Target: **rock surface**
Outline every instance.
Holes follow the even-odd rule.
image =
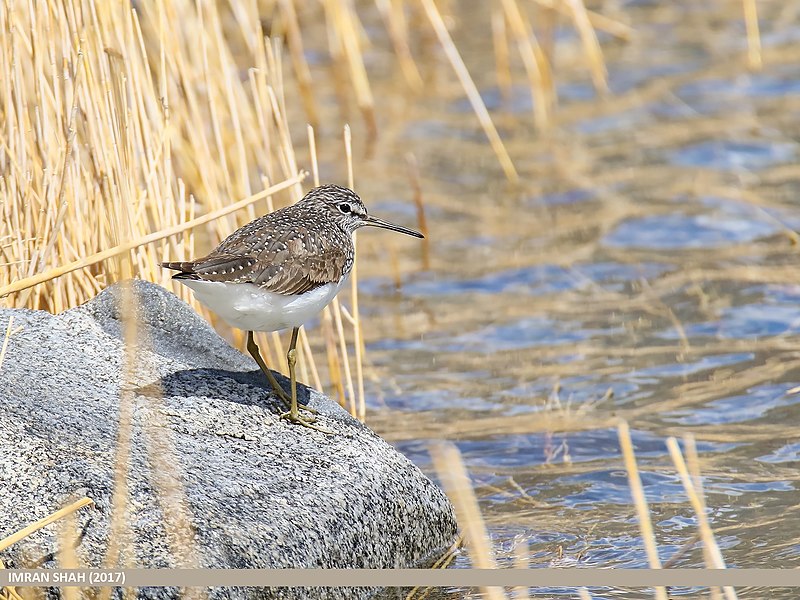
[[[96,505],[77,511],[78,557],[86,566],[102,566],[111,538],[123,540],[121,563],[133,567],[278,568],[282,567],[379,568],[426,567],[451,544],[457,532],[452,508],[445,495],[410,462],[327,397],[299,385],[299,398],[320,411],[320,424],[338,434],[330,436],[279,420],[281,406],[253,361],[228,345],[187,304],[157,285],[139,281],[132,286],[137,298],[138,345],[124,385],[121,374],[126,367],[119,307],[122,286],[112,286],[87,304],[55,316],[42,311],[0,309],[0,332],[5,332],[10,316],[17,331],[10,337],[0,376],[0,539],[86,494]],[[0,553],[8,567],[52,566],[60,544],[59,525],[51,525]],[[225,597],[366,597],[372,592],[365,589],[308,588],[300,589],[235,588],[217,592]],[[117,452],[120,416],[128,406],[131,426],[128,478],[120,478]],[[126,514],[121,534],[112,536],[111,512],[114,491],[119,482],[127,483]],[[140,596],[165,597],[176,594],[176,589],[140,589]]]

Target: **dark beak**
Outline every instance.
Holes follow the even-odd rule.
[[[411,229],[406,228],[383,220],[373,216],[369,215],[363,218],[363,224],[366,226],[370,226],[382,228],[398,232],[418,238],[424,238],[423,234]]]

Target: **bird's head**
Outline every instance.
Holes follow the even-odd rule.
[[[345,231],[352,233],[361,227],[370,226],[392,230],[419,238],[424,237],[421,233],[389,222],[370,215],[359,196],[351,189],[333,184],[326,184],[310,190],[301,201],[301,203],[314,204],[327,211],[331,216]]]

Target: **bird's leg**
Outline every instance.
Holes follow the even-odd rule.
[[[290,410],[282,414],[281,417],[286,419],[293,423],[297,424],[326,433],[333,434],[333,432],[313,424],[317,419],[312,416],[307,418],[301,417],[298,410],[295,367],[296,363],[296,345],[299,331],[299,327],[295,327],[292,331],[291,339],[287,355],[287,360],[289,369],[291,392]]]
[[[291,402],[291,399],[281,387],[275,378],[272,372],[267,366],[260,354],[259,348],[255,342],[253,331],[247,331],[247,347],[248,351],[252,356],[268,379],[271,386],[280,399],[286,406],[290,406]]]

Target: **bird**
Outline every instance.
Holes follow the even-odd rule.
[[[177,271],[172,278],[191,289],[196,299],[230,325],[247,332],[247,349],[267,378],[273,390],[289,409],[280,416],[289,422],[327,433],[334,433],[318,425],[314,410],[304,406],[309,416],[299,413],[295,376],[296,345],[300,327],[327,306],[347,282],[355,260],[354,232],[363,227],[382,228],[424,239],[423,233],[371,216],[360,197],[352,189],[334,184],[325,184],[310,190],[300,201],[257,218],[232,233],[207,255],[190,261],[162,262],[161,267]],[[287,358],[291,393],[286,394],[263,359],[254,338],[254,332],[272,332],[292,328]]]

